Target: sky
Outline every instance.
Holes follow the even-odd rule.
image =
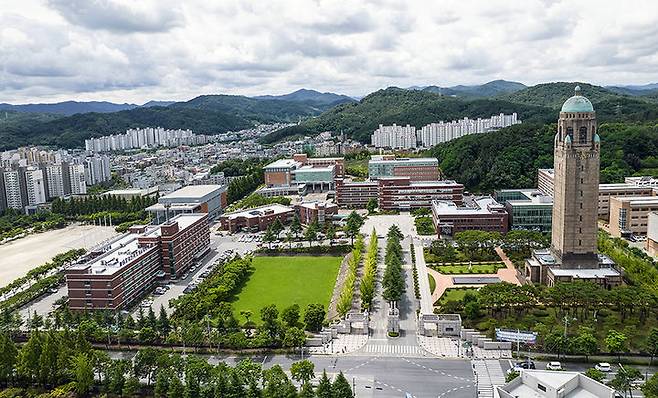
[[[553,81],[584,81],[601,85],[658,83],[658,1],[625,0],[525,0],[521,1],[475,0],[396,1],[228,0],[2,0],[0,11],[0,102],[13,103],[102,100],[116,102],[143,103],[150,100],[186,100],[202,94],[231,94],[248,95],[281,94],[304,88],[361,96],[381,88],[434,85],[479,84],[496,79],[516,80],[529,85]]]

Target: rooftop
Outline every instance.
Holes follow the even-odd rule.
[[[584,269],[566,269],[555,267],[548,267],[553,275],[558,277],[563,276],[570,276],[579,279],[587,279],[602,278],[614,276],[618,276],[621,274],[613,268],[606,268]]]
[[[267,212],[272,212],[269,214],[279,214],[289,212],[294,210],[291,207],[279,204],[272,204],[249,209],[241,210],[234,212],[226,214],[222,217],[228,218],[230,220],[235,219],[241,217],[252,218],[259,217],[263,215]]]
[[[397,164],[399,165],[410,164],[408,165],[433,163],[438,165],[438,158],[404,158],[386,159],[382,159],[372,158],[369,160],[369,164]]]
[[[279,159],[269,164],[264,167],[265,169],[272,168],[296,168],[302,165],[301,164],[301,163],[292,159]]]
[[[458,207],[453,201],[439,200],[432,201],[432,206],[433,210],[439,217],[443,216],[460,215],[486,215],[504,211],[504,206],[497,202],[496,200],[489,196],[482,197],[470,198],[471,206],[463,207]]]
[[[173,192],[162,197],[161,199],[179,199],[190,198],[197,199],[205,197],[205,196],[216,192],[220,192],[226,188],[222,185],[189,185],[181,188]]]
[[[585,97],[581,95],[581,90],[579,86],[575,86],[574,95],[565,101],[561,109],[561,112],[594,112],[593,106],[591,102]]]
[[[658,196],[632,196],[628,197],[612,197],[610,201],[615,200],[625,203],[627,202],[634,206],[653,205],[658,204]]]
[[[577,372],[533,370],[522,370],[519,377],[502,386],[498,387],[498,393],[502,397],[542,398],[558,396],[562,398],[612,398],[614,390],[600,383]],[[543,390],[539,388],[540,384],[543,388]]]

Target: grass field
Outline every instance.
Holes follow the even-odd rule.
[[[254,257],[253,266],[255,270],[233,303],[234,313],[237,319],[242,323],[246,320],[239,312],[249,309],[252,313],[250,320],[260,324],[260,309],[271,304],[276,304],[280,312],[285,308],[293,304],[299,304],[302,314],[308,304],[313,303],[320,303],[326,307],[329,303],[342,258],[324,256],[320,257],[297,256],[293,257]]]
[[[435,305],[449,301],[458,301],[463,299],[467,292],[474,292],[478,290],[475,288],[466,288],[462,289],[448,288],[440,298]]]
[[[471,270],[469,271],[469,265],[447,266],[433,266],[432,268],[444,274],[492,274],[496,273],[498,269],[505,267],[502,263],[500,264],[475,264],[471,266]]]
[[[436,282],[434,278],[431,274],[428,274],[429,284],[430,290],[430,294],[434,294],[433,293],[436,288]]]

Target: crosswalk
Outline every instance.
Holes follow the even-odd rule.
[[[360,353],[377,354],[381,355],[400,356],[425,356],[425,351],[421,348],[415,345],[398,345],[380,344],[376,344],[368,343],[359,351]]]
[[[505,384],[505,376],[502,368],[498,360],[474,360],[472,363],[477,382],[478,397],[487,398],[493,398],[495,394],[493,390],[495,386],[499,386]]]

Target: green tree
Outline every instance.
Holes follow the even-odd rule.
[[[316,395],[313,389],[313,386],[309,383],[303,383],[301,387],[298,396],[298,398],[314,398]]]
[[[281,366],[277,364],[271,368],[263,371],[264,386],[263,393],[263,397],[268,398],[295,398],[297,392],[294,386],[288,378]]]
[[[575,340],[575,345],[577,353],[587,356],[586,357],[587,362],[590,356],[598,352],[598,342],[592,331],[587,329],[588,328],[583,328]]]
[[[122,392],[122,396],[127,397],[132,397],[136,396],[140,393],[141,389],[141,385],[137,377],[131,376],[126,381],[123,387]]]
[[[279,313],[276,305],[272,304],[262,308],[260,312],[261,315],[261,319],[263,323],[262,327],[267,333],[271,339],[276,339],[279,333],[280,327],[278,319]]]
[[[127,361],[121,360],[115,360],[110,362],[107,373],[106,379],[108,387],[108,391],[115,395],[119,395],[122,393],[123,387],[125,383],[125,374],[128,369],[129,365]]]
[[[40,359],[42,347],[42,341],[40,333],[37,332],[31,333],[30,337],[25,345],[21,349],[18,356],[17,367],[17,373],[32,383],[39,375],[40,367]]]
[[[316,220],[315,220],[310,224],[308,225],[305,232],[304,237],[309,243],[309,248],[312,244],[312,242],[316,241],[318,238],[319,227]]]
[[[316,396],[319,398],[333,398],[332,390],[332,386],[330,381],[325,371],[324,370],[321,378],[316,389]]]
[[[314,363],[307,360],[292,363],[290,370],[292,379],[298,382],[305,384],[315,377],[314,370]]]
[[[368,213],[374,213],[376,210],[378,206],[378,204],[377,200],[378,199],[372,198],[368,200],[366,207]]]
[[[59,352],[59,343],[54,333],[55,332],[48,332],[45,337],[41,351],[39,363],[40,363],[39,376],[40,382],[44,385],[53,385],[57,383],[59,376],[58,356]]]
[[[182,398],[184,397],[185,389],[179,377],[174,377],[170,380],[169,384],[169,388],[167,392],[167,398]]]
[[[281,318],[287,327],[293,327],[298,325],[300,316],[300,306],[296,303],[284,309],[281,314]]]
[[[306,330],[314,332],[321,331],[322,327],[326,313],[323,305],[315,303],[316,304],[310,304],[308,305],[304,314],[304,322],[306,326]]]
[[[609,384],[618,391],[624,392],[625,397],[627,392],[632,396],[633,387],[636,381],[643,379],[642,373],[638,369],[627,366],[620,366],[620,368],[613,379]]]
[[[357,235],[359,233],[360,229],[364,222],[363,218],[357,213],[354,211],[347,216],[344,228],[344,233],[351,238],[352,246],[354,243],[354,239]]]
[[[589,377],[599,382],[604,382],[605,378],[605,373],[595,368],[590,368],[585,372],[585,376]]]
[[[299,217],[295,214],[292,221],[290,225],[290,231],[296,236],[294,237],[298,239],[299,235],[302,231],[302,228],[301,223]]]
[[[12,380],[14,371],[17,361],[18,351],[14,342],[6,333],[0,333],[0,351],[3,355],[0,355],[0,384],[6,384]]]
[[[72,373],[74,377],[75,385],[75,391],[81,395],[85,395],[92,388],[94,381],[93,365],[90,359],[86,354],[78,353],[72,357],[71,362]]]
[[[281,233],[284,229],[284,227],[280,219],[278,218],[277,217],[272,225],[272,229],[278,239]]]
[[[480,314],[480,306],[479,302],[475,301],[471,301],[464,306],[464,315],[469,319],[475,319],[479,318]]]
[[[163,305],[160,306],[159,314],[157,322],[157,329],[161,337],[164,339],[168,336],[171,330],[171,327],[167,313]]]
[[[658,328],[654,327],[650,330],[648,337],[647,338],[647,348],[651,356],[650,364],[652,364],[653,358],[658,352]]]
[[[520,373],[516,371],[512,371],[508,373],[507,373],[505,378],[505,382],[508,383],[513,380],[519,377]]]
[[[275,241],[276,237],[273,229],[271,225],[270,225],[263,236],[263,241],[267,243],[268,245],[268,249],[272,250],[271,249],[271,243]]]
[[[352,398],[353,396],[352,390],[350,384],[345,377],[341,371],[336,378],[333,383],[331,388],[332,392],[332,398]]]
[[[643,384],[641,388],[642,392],[646,398],[658,398],[658,374],[654,374]]]
[[[306,336],[303,330],[296,327],[289,327],[285,332],[283,343],[284,347],[302,347],[306,340]]]
[[[327,239],[329,239],[330,245],[330,246],[333,245],[333,242],[336,238],[336,229],[332,222],[329,222],[327,227],[325,230],[325,234]]]
[[[158,365],[158,353],[155,349],[151,348],[142,348],[136,353],[134,360],[134,374],[139,377],[146,378],[147,382],[147,386],[150,386],[151,381],[157,369]]]
[[[618,354],[618,359],[620,359],[620,354],[626,350],[627,336],[624,334],[615,330],[610,330],[607,335],[605,339],[605,344],[609,351],[614,354],[614,353]]]

